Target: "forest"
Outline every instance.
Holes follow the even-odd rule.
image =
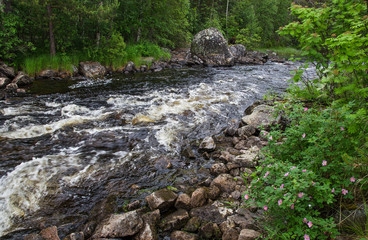
[[[249,48],[295,45],[295,41],[288,37],[282,37],[275,32],[292,19],[289,8],[291,0],[181,0],[128,0],[124,1],[114,0],[67,0],[63,1],[55,0],[0,0],[0,59],[11,65],[31,70],[31,65],[38,61],[51,62],[50,57],[60,65],[71,62],[75,64],[82,60],[94,60],[99,61],[106,65],[120,66],[125,64],[128,60],[135,60],[142,56],[148,56],[161,57],[166,56],[162,48],[172,49],[188,46],[193,35],[206,28],[213,27],[219,28],[231,44],[240,43]],[[323,1],[300,0],[299,3],[306,6],[320,5]]]

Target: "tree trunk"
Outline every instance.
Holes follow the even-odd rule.
[[[226,36],[228,40],[228,16],[229,4],[229,0],[227,0],[226,11]]]
[[[49,23],[49,30],[50,46],[50,54],[52,57],[55,56],[56,52],[55,44],[55,40],[53,31],[52,14],[52,9],[50,3],[49,5],[48,3],[47,8]]]

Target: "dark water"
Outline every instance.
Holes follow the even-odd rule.
[[[133,199],[142,199],[152,191],[159,188],[190,183],[194,177],[198,182],[208,175],[206,170],[212,162],[201,158],[189,160],[179,154],[182,146],[207,136],[217,134],[234,119],[239,119],[246,107],[270,92],[283,92],[288,85],[291,70],[297,68],[297,63],[269,63],[263,66],[239,66],[228,68],[171,69],[156,73],[128,75],[113,75],[100,80],[64,81],[45,80],[36,82],[31,89],[31,93],[21,98],[11,98],[0,103],[0,237],[14,231],[31,232],[48,225],[57,225],[61,231],[73,231],[92,218],[98,219],[109,212],[120,212],[125,203]],[[172,163],[172,168],[167,168],[168,161]]]

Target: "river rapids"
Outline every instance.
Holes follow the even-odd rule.
[[[81,79],[77,81],[65,80],[39,80],[34,83],[29,93],[21,97],[12,97],[0,102],[0,238],[10,239],[20,234],[30,233],[51,225],[57,225],[60,231],[72,231],[94,218],[101,216],[101,205],[105,211],[117,212],[121,206],[134,199],[143,199],[152,191],[163,187],[180,185],[203,180],[212,160],[204,160],[199,154],[195,160],[188,159],[180,154],[182,148],[207,136],[219,134],[230,122],[241,117],[245,109],[256,100],[269,93],[282,93],[289,86],[290,72],[298,67],[298,63],[289,62],[285,63],[268,63],[262,66],[236,66],[228,68],[190,68],[170,69],[155,73],[139,73],[132,75],[113,74],[98,80]],[[310,69],[309,77],[313,77],[313,70]]]

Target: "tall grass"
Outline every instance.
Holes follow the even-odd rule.
[[[144,60],[142,57],[151,57],[155,60],[168,60],[170,57],[170,53],[164,50],[154,43],[143,42],[138,44],[128,44],[124,50],[123,57],[115,57],[106,53],[102,50],[92,48],[85,51],[71,54],[64,54],[66,53],[58,54],[53,57],[47,54],[43,54],[43,55],[26,57],[24,61],[20,66],[28,75],[35,76],[44,70],[49,69],[57,71],[73,72],[73,65],[78,66],[80,61],[97,61],[106,66],[111,67],[115,70],[125,66],[128,61],[134,62],[136,66],[140,66],[144,64],[150,65],[151,63]]]
[[[80,58],[77,54],[74,54],[69,56],[65,54],[59,54],[53,57],[47,54],[42,55],[29,57],[26,57],[23,64],[22,63],[21,67],[27,74],[31,76],[35,76],[39,73],[44,70],[49,69],[57,71],[63,71],[72,72],[73,70],[73,65],[78,66]]]

